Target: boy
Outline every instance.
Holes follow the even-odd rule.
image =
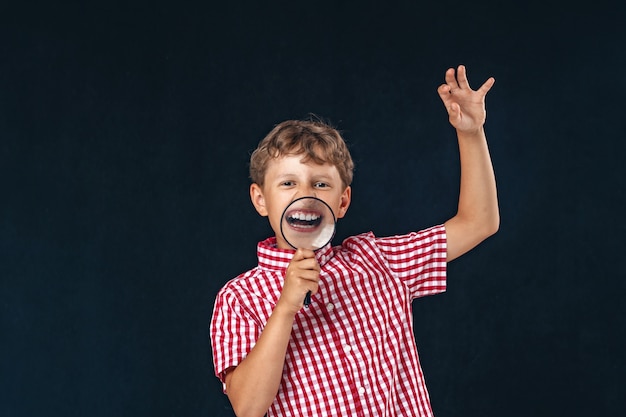
[[[275,126],[251,156],[251,200],[259,214],[267,217],[276,236],[258,244],[259,266],[227,283],[217,296],[210,331],[215,369],[237,416],[385,416],[433,416],[413,336],[411,302],[414,298],[446,291],[446,263],[463,254],[497,231],[499,218],[495,180],[483,127],[486,117],[485,96],[496,80],[489,78],[476,92],[469,87],[464,66],[448,69],[438,92],[449,114],[449,122],[457,129],[461,166],[461,183],[457,214],[442,225],[402,236],[380,238],[368,233],[348,238],[338,247],[326,246],[316,251],[291,248],[280,233],[281,212],[297,197],[313,196],[327,202],[338,219],[345,215],[351,200],[352,161],[345,144],[336,130],[319,122],[288,121]],[[311,305],[303,309],[303,301],[308,291],[313,295]]]

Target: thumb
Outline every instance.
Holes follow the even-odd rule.
[[[292,261],[299,261],[304,259],[313,258],[315,257],[314,251],[306,249],[298,248],[294,254],[292,258]]]

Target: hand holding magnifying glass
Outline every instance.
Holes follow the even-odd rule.
[[[332,210],[328,204],[321,200],[315,197],[301,197],[291,202],[285,209],[282,214],[280,227],[281,233],[286,242],[294,249],[307,249],[315,251],[327,245],[332,239],[335,233],[336,219]],[[304,300],[304,305],[308,307],[311,302],[311,293],[309,290]]]

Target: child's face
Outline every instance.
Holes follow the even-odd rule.
[[[284,239],[280,231],[281,216],[287,206],[295,199],[308,196],[316,197],[322,200],[330,206],[336,218],[342,218],[345,214],[350,203],[351,193],[350,187],[344,187],[337,169],[334,165],[326,164],[320,165],[312,161],[305,163],[301,162],[303,155],[285,155],[271,160],[268,165],[263,186],[252,184],[250,188],[251,199],[257,211],[263,216],[267,216],[277,239],[277,246],[282,249],[290,249],[289,245]]]

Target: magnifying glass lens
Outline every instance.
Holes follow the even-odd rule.
[[[315,197],[302,197],[291,202],[286,208],[283,213],[281,221],[281,232],[283,237],[288,244],[295,249],[301,248],[304,249],[317,250],[327,245],[332,239],[335,233],[335,229],[336,219],[332,210],[325,202]]]

